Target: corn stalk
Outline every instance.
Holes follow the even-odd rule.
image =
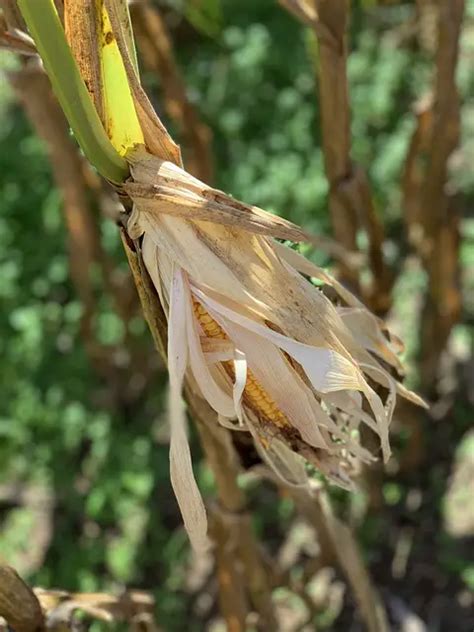
[[[103,185],[77,150],[69,134],[69,127],[51,89],[50,83],[39,61],[32,41],[27,52],[28,61],[21,64],[21,70],[8,73],[8,78],[22,104],[38,136],[45,142],[55,182],[62,197],[64,218],[68,236],[69,268],[72,282],[83,307],[80,332],[88,355],[96,371],[107,378],[112,387],[115,399],[123,398],[126,391],[123,378],[114,361],[113,351],[99,342],[94,331],[94,320],[97,310],[97,291],[90,280],[93,267],[100,270],[102,280],[123,322],[127,324],[136,311],[136,301],[128,279],[117,279],[113,264],[102,248],[99,223],[99,213],[110,214],[104,207],[116,208],[117,204],[109,187]],[[20,14],[14,11],[14,5],[3,0],[0,4],[3,8],[6,35],[14,35],[22,41],[28,40],[24,33],[24,24]],[[130,371],[144,373],[143,358],[138,358],[130,342],[130,336],[127,329],[125,342],[131,350]],[[24,62],[25,51],[9,46],[10,50],[22,53]]]
[[[365,293],[366,301],[377,314],[385,315],[391,304],[392,275],[384,259],[383,251],[384,233],[383,226],[374,205],[367,177],[363,169],[352,161],[351,154],[349,86],[347,76],[347,57],[348,53],[347,30],[349,15],[349,0],[279,0],[280,4],[313,30],[319,44],[317,66],[324,160],[329,189],[329,206],[334,235],[337,241],[349,251],[357,251],[357,234],[359,230],[365,231],[368,241],[368,262],[372,277],[371,287]],[[358,293],[362,293],[358,271],[352,267],[341,265],[342,278]]]
[[[363,421],[379,436],[385,460],[389,457],[388,429],[397,391],[412,401],[422,402],[399,383],[368,352],[373,350],[397,371],[402,367],[396,353],[396,342],[385,333],[385,326],[366,310],[355,297],[328,274],[271,238],[278,237],[299,241],[307,239],[305,231],[262,210],[237,201],[193,178],[181,168],[181,152],[154,112],[138,78],[126,2],[82,2],[90,11],[77,11],[77,3],[65,3],[65,21],[75,56],[71,55],[58,17],[50,1],[19,0],[63,107],[87,156],[108,180],[116,181],[125,206],[123,240],[146,317],[162,356],[169,349],[171,429],[171,477],[186,526],[196,550],[207,544],[205,510],[194,479],[180,398],[188,357],[197,388],[188,376],[186,390],[191,409],[196,411],[204,449],[218,484],[220,505],[231,517],[235,528],[229,529],[229,516],[218,515],[213,530],[217,542],[221,599],[229,626],[244,630],[248,597],[260,617],[261,628],[276,629],[268,579],[247,517],[241,519],[244,499],[236,484],[237,464],[227,433],[206,413],[200,415],[198,389],[220,414],[225,425],[234,417],[253,437],[262,457],[291,485],[308,486],[303,457],[342,486],[350,487],[350,457],[353,453],[368,463],[372,456],[344,431],[348,414],[356,425]],[[319,278],[338,294],[344,305],[338,308],[298,273]],[[80,73],[80,67],[99,56],[98,66],[84,74],[92,89],[88,93]],[[368,382],[369,377],[388,392],[384,403]],[[229,576],[235,584],[239,607],[233,607],[229,592]],[[373,417],[362,410],[362,397],[350,399],[353,391],[364,394]],[[240,564],[230,567],[229,546],[234,547]],[[93,34],[75,46],[74,33]],[[278,371],[286,392],[277,387],[274,372]],[[332,419],[320,405],[332,407]],[[134,203],[133,213],[128,217],[131,199]],[[285,292],[292,300],[280,301]],[[371,607],[361,609],[367,617]]]
[[[128,24],[124,17],[127,4],[82,2],[82,11],[77,11],[78,3],[65,3],[65,23],[75,58],[80,60],[76,68],[61,39],[59,20],[50,9],[50,2],[35,3],[24,0],[18,2],[33,34],[62,106],[86,155],[106,178],[115,182],[123,180],[127,174],[126,166],[113,148],[124,154],[133,144],[145,141],[155,154],[181,165],[180,151],[155,116],[147,98],[138,82],[132,81],[130,87],[125,75],[131,72],[133,63],[123,50],[124,40],[117,45],[113,32],[120,33]],[[190,386],[185,390],[191,410],[197,411],[204,450],[218,483],[220,507],[216,512],[216,521],[224,527],[215,529],[217,550],[226,551],[229,539],[235,541],[243,570],[240,577],[236,577],[234,570],[239,567],[234,558],[224,561],[224,573],[235,578],[231,588],[245,596],[245,607],[241,608],[236,619],[234,608],[225,613],[234,630],[244,630],[250,600],[268,629],[274,629],[275,624],[268,583],[251,527],[250,518],[244,511],[245,502],[236,482],[236,472],[230,465],[238,462],[225,429],[213,430],[217,423],[211,411]],[[122,239],[145,315],[159,352],[166,358],[167,323],[162,307],[143,263],[140,242],[130,240],[126,232],[122,231]],[[115,100],[113,91],[118,89],[117,64],[125,91]],[[91,69],[88,61],[99,55],[102,65]],[[228,528],[228,521],[235,513],[234,526],[231,534]],[[52,41],[44,35],[49,32],[50,37],[56,35],[57,39]],[[79,75],[81,71],[85,73],[85,85]],[[79,45],[76,32],[83,34]],[[86,46],[88,42],[95,47],[95,52]],[[56,63],[58,55],[62,55],[60,63]],[[83,89],[88,84],[90,94]],[[222,599],[229,602],[221,590]],[[65,72],[69,81],[63,82]],[[93,36],[99,34],[99,43]],[[126,66],[120,72],[120,63]],[[97,76],[103,77],[98,85]],[[71,94],[80,97],[72,100]],[[79,106],[74,110],[73,103]],[[106,129],[108,138],[103,135]],[[96,23],[92,26],[87,21]]]
[[[460,114],[459,94],[456,83],[456,71],[459,49],[459,40],[465,4],[463,0],[439,0],[438,37],[433,125],[428,153],[428,162],[420,202],[422,208],[424,237],[423,252],[424,263],[429,276],[429,287],[422,318],[421,328],[423,332],[420,369],[422,382],[427,387],[433,384],[439,368],[439,361],[453,326],[458,320],[461,308],[461,298],[459,288],[459,220],[454,201],[447,192],[448,164],[449,158],[459,142]],[[433,345],[433,339],[438,343]]]
[[[420,3],[424,10],[437,11],[438,41],[433,94],[426,97],[416,108],[417,124],[410,144],[404,176],[405,219],[410,240],[421,259],[428,276],[428,289],[422,316],[421,330],[420,373],[424,388],[430,390],[434,389],[439,367],[440,359],[453,326],[458,320],[461,308],[459,269],[459,216],[456,206],[456,202],[447,189],[449,158],[459,143],[460,111],[460,100],[456,82],[456,71],[459,49],[459,40],[464,11],[464,0],[449,1],[440,0],[436,3],[428,2]]]

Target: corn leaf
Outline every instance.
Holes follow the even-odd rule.
[[[67,43],[64,31],[58,16],[53,0],[18,0],[18,4],[30,32],[34,39],[57,97],[80,145],[88,159],[104,177],[113,182],[120,183],[128,176],[127,163],[117,152],[108,138]]]

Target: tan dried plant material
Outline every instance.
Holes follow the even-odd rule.
[[[127,155],[132,178],[122,187],[134,204],[127,228],[130,237],[140,246],[145,266],[156,289],[168,321],[168,346],[171,479],[190,539],[195,549],[208,546],[206,512],[193,472],[181,393],[187,373],[225,427],[250,433],[264,461],[290,486],[308,485],[308,463],[338,485],[350,489],[356,461],[369,462],[375,459],[359,442],[359,426],[364,423],[378,436],[384,461],[390,457],[389,428],[398,394],[422,406],[423,401],[401,384],[402,368],[399,360],[400,342],[335,278],[277,240],[314,241],[305,231],[289,222],[207,186],[181,168],[180,155],[146,97],[136,76],[114,0],[106,0],[111,22],[124,63],[143,129],[146,147],[138,147]],[[335,298],[331,301],[320,285],[330,289]]]
[[[205,511],[192,472],[181,399],[182,384],[187,370],[191,372],[204,398],[208,401],[226,427],[250,432],[264,460],[290,485],[307,485],[306,461],[339,485],[349,488],[355,460],[370,462],[374,457],[358,442],[358,428],[362,422],[378,435],[384,460],[390,457],[388,434],[397,393],[420,405],[422,400],[406,389],[395,376],[403,374],[399,358],[400,342],[387,332],[385,325],[329,274],[274,238],[303,241],[308,237],[303,230],[281,218],[239,201],[202,183],[172,163],[158,159],[141,148],[128,156],[133,177],[123,187],[135,204],[127,226],[132,239],[142,239],[143,258],[168,317],[168,357],[170,374],[171,464],[172,480],[188,531],[196,547],[204,545],[206,538]],[[307,276],[330,288],[336,297],[334,303]]]
[[[124,622],[133,623],[135,619],[144,615],[152,615],[154,608],[154,600],[148,593],[137,591],[132,591],[125,593],[121,596],[116,596],[105,593],[70,593],[63,591],[46,590],[35,587],[34,592],[43,610],[46,621],[46,627],[50,628],[52,622],[55,626],[59,624],[70,625],[76,621],[77,615],[85,615],[93,620],[111,623],[116,622]],[[152,617],[149,622],[153,623]]]
[[[150,594],[142,591],[127,591],[117,597],[106,593],[71,593],[59,590],[47,590],[40,588],[31,589],[23,580],[14,569],[8,566],[0,565],[0,630],[3,620],[17,632],[38,632],[45,630],[52,632],[71,630],[76,629],[79,622],[79,616],[85,616],[90,620],[112,623],[125,622],[132,626],[140,624],[140,629],[146,632],[155,632],[157,628],[153,617],[154,601]]]

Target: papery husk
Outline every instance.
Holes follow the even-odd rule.
[[[187,435],[187,426],[184,408],[181,396],[186,368],[188,361],[188,348],[186,338],[187,327],[185,282],[182,269],[174,268],[173,273],[172,286],[170,290],[169,322],[168,327],[168,364],[170,379],[169,404],[169,412],[172,422],[170,426],[170,468],[171,480],[190,540],[196,550],[205,550],[209,545],[207,537],[207,521],[205,507],[194,477],[190,451]]]
[[[192,522],[201,522],[190,534],[194,547],[204,545],[205,521],[202,504],[190,498],[199,492],[192,480],[189,449],[184,448],[182,409],[177,406],[185,367],[190,370],[200,390],[226,427],[249,430],[263,459],[289,486],[307,484],[306,461],[338,485],[350,490],[358,461],[370,462],[375,457],[358,443],[358,426],[363,423],[379,436],[383,460],[390,458],[389,431],[397,394],[421,405],[423,401],[401,384],[400,340],[388,333],[386,326],[332,276],[277,240],[309,241],[307,233],[291,223],[255,207],[243,204],[197,180],[175,165],[155,158],[140,148],[129,156],[132,179],[123,187],[135,204],[127,229],[134,239],[143,236],[143,257],[167,313],[173,337],[170,352],[181,349],[180,363],[170,362],[170,379],[181,457],[172,448],[173,483],[188,531]],[[315,278],[320,285],[330,287],[337,296],[335,303],[306,277]],[[195,308],[200,305],[213,332],[210,337]],[[265,395],[265,406],[258,405],[260,389]],[[175,305],[178,298],[181,314],[167,305]],[[176,466],[182,467],[185,474],[177,475]],[[249,391],[251,375],[254,391]]]

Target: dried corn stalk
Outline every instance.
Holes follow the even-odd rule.
[[[133,211],[127,222],[128,235],[137,243],[168,320],[167,352],[170,378],[170,456],[171,480],[194,548],[207,547],[207,515],[193,473],[181,393],[186,374],[192,376],[203,397],[218,414],[222,424],[233,429],[250,432],[262,457],[288,485],[305,486],[308,482],[306,462],[343,487],[350,487],[355,460],[370,462],[374,457],[358,443],[358,427],[363,422],[378,436],[385,461],[390,455],[388,435],[397,393],[421,405],[421,399],[405,389],[394,376],[403,372],[397,356],[401,344],[387,333],[382,322],[368,312],[356,298],[329,275],[274,238],[302,241],[310,237],[295,225],[255,207],[243,204],[197,180],[182,169],[179,148],[174,144],[154,112],[140,84],[117,0],[104,0],[110,22],[110,42],[117,42],[144,142],[124,153],[131,176],[118,188],[133,201]],[[305,276],[315,278],[338,296],[333,302]]]
[[[175,164],[158,158],[142,147],[126,154],[132,175],[122,188],[135,204],[127,228],[132,239],[142,239],[143,258],[168,317],[168,348],[171,431],[170,460],[172,481],[191,541],[197,547],[206,546],[206,525],[205,510],[192,471],[181,392],[186,372],[190,371],[201,392],[226,426],[251,433],[263,458],[290,485],[307,485],[306,461],[340,485],[349,487],[354,458],[369,462],[373,458],[357,441],[359,423],[365,423],[379,436],[384,460],[390,456],[388,432],[397,392],[420,404],[419,398],[405,389],[390,373],[402,373],[397,355],[398,341],[387,334],[382,323],[334,279],[289,248],[273,240],[279,238],[301,241],[308,237],[299,227],[259,209],[239,202],[197,180]],[[112,24],[132,88],[138,85],[125,39],[115,18],[112,2],[108,2]],[[339,299],[335,305],[300,272],[332,287]],[[139,112],[142,95],[135,89],[133,95]],[[375,386],[385,390],[385,399],[375,391]],[[159,121],[147,126],[159,129]]]
[[[367,288],[366,297],[371,308],[379,315],[386,315],[391,303],[391,289],[393,278],[383,256],[384,229],[373,202],[368,178],[362,169],[354,163],[351,156],[350,105],[347,71],[348,46],[347,41],[347,28],[351,6],[348,0],[279,0],[280,4],[312,29],[318,40],[318,60],[317,65],[318,91],[325,169],[329,187],[329,207],[334,233],[339,243],[352,252],[357,249],[357,232],[362,229],[366,233],[368,242],[367,258],[372,277],[371,287]],[[360,280],[356,269],[341,262],[341,271],[344,279],[360,294]]]

